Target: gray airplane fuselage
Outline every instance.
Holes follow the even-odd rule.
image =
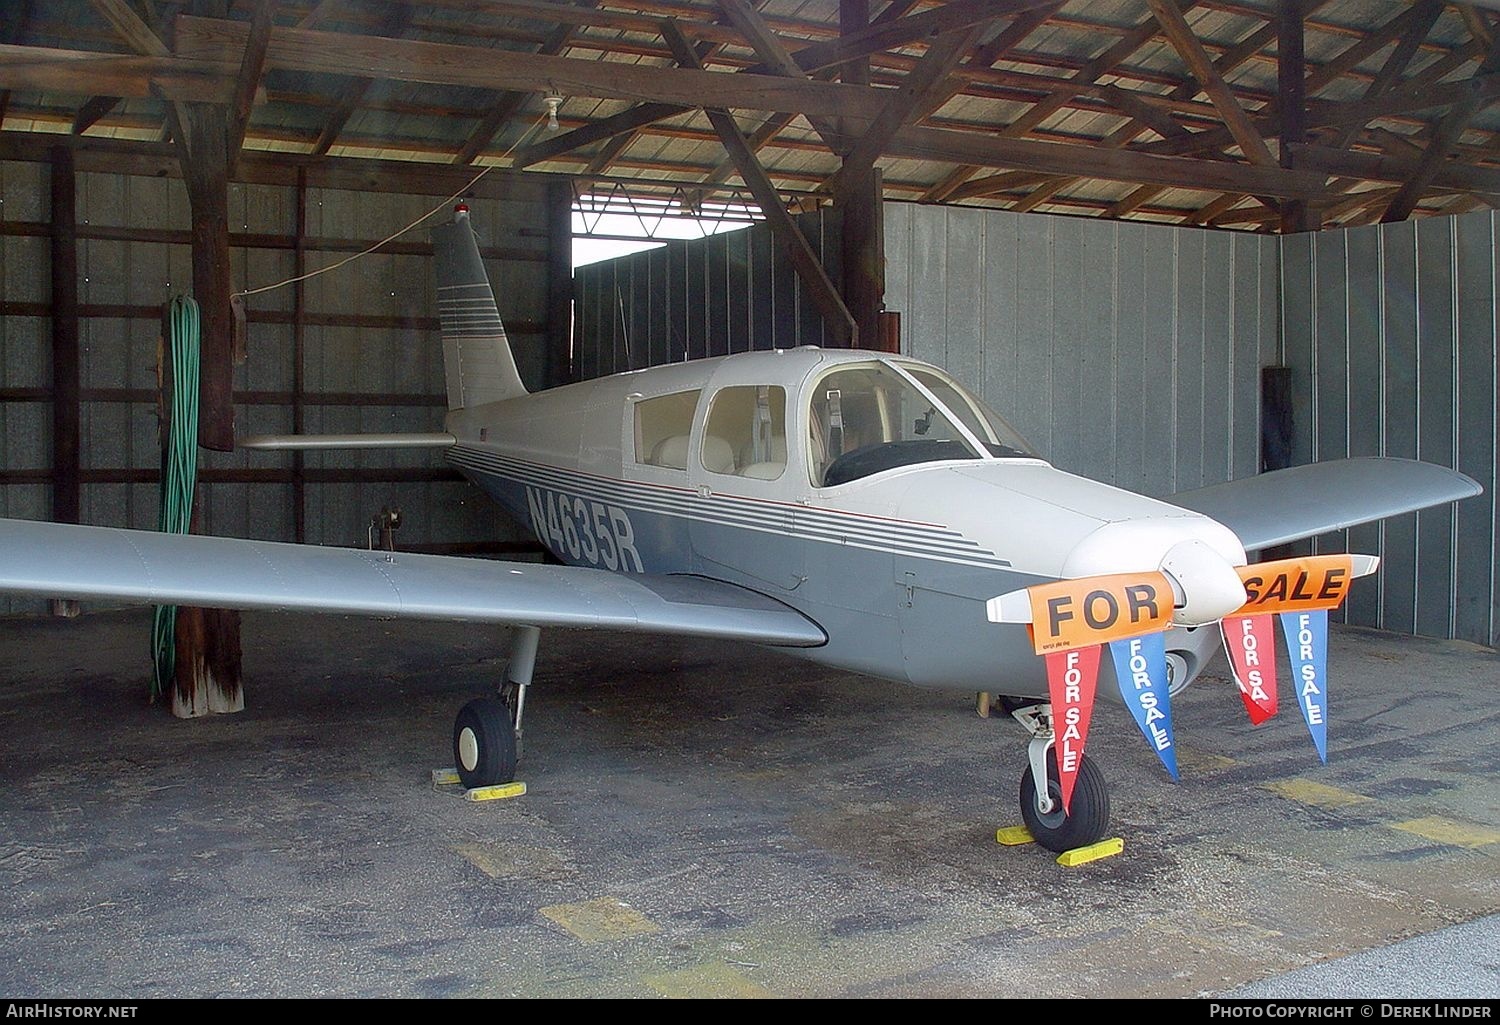
[[[1054,579],[1157,569],[1165,552],[1184,539],[1204,541],[1226,560],[1243,565],[1246,556],[1233,532],[1207,517],[1051,467],[1046,461],[999,444],[944,459],[962,440],[936,440],[932,410],[896,409],[879,384],[915,372],[930,389],[909,393],[973,426],[950,428],[972,441],[989,413],[939,369],[908,358],[858,351],[793,350],[739,354],[626,373],[451,412],[446,429],[458,439],[446,458],[495,499],[563,562],[626,573],[688,574],[722,580],[768,594],[817,623],[828,634],[823,646],[793,652],[826,665],[922,686],[1046,698],[1045,662],[1034,654],[1025,625],[989,623],[984,603],[993,596]],[[1220,646],[1216,625],[1170,629],[1172,690],[1187,686]],[[862,426],[901,432],[904,442],[860,446],[849,436]],[[839,448],[863,466],[855,479],[831,480]],[[881,468],[907,448],[927,458]]]

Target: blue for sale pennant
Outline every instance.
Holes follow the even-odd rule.
[[[1321,760],[1326,763],[1327,660],[1328,614],[1326,609],[1279,613],[1291,664],[1291,682],[1296,691],[1300,707]]]
[[[1147,741],[1158,756],[1174,781],[1179,779],[1172,725],[1164,633],[1157,632],[1138,637],[1112,641],[1110,646],[1121,696]]]

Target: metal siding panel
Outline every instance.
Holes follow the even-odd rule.
[[[1155,229],[1139,224],[1120,222],[1115,225],[1117,290],[1115,311],[1118,321],[1115,355],[1116,364],[1114,397],[1115,415],[1114,465],[1110,480],[1117,486],[1139,491],[1145,487],[1146,436],[1145,431],[1146,410],[1149,402],[1145,369],[1145,349],[1148,318],[1152,312],[1147,305],[1146,274],[1146,249],[1148,237]]]
[[[719,356],[731,352],[732,329],[730,325],[729,274],[730,261],[728,235],[707,238],[708,273],[707,278],[707,305],[709,312],[707,328],[707,356]]]
[[[1259,473],[1259,387],[1262,291],[1268,286],[1261,276],[1260,249],[1267,241],[1257,236],[1237,233],[1231,236],[1231,272],[1232,332],[1228,366],[1230,450],[1226,479],[1238,479]]]
[[[750,349],[768,350],[780,347],[776,335],[772,276],[774,239],[762,233],[747,233],[749,253],[747,270],[748,328]]]
[[[1443,465],[1455,466],[1455,343],[1456,323],[1453,265],[1455,255],[1452,218],[1428,218],[1417,222],[1419,396],[1418,447],[1420,458]],[[1452,628],[1454,510],[1451,506],[1418,512],[1417,634],[1447,638]]]
[[[1315,461],[1341,459],[1348,455],[1347,435],[1349,418],[1347,377],[1349,360],[1348,351],[1347,299],[1349,288],[1345,264],[1345,234],[1341,232],[1317,233],[1314,240],[1314,293],[1313,310],[1314,326],[1313,383],[1316,426],[1313,432],[1313,457]],[[1345,532],[1337,531],[1313,539],[1314,551],[1340,553],[1348,550]],[[1345,614],[1341,609],[1333,617],[1341,622]]]
[[[685,309],[687,320],[687,359],[701,358],[709,355],[709,326],[716,314],[709,301],[711,293],[709,286],[711,266],[709,243],[689,248]]]
[[[1173,476],[1176,455],[1175,412],[1175,341],[1177,328],[1176,279],[1176,229],[1153,231],[1147,230],[1144,253],[1145,275],[1143,300],[1145,330],[1142,342],[1143,378],[1145,382],[1140,490],[1151,495],[1169,495],[1175,491]]]
[[[774,322],[773,329],[777,347],[794,348],[803,344],[800,330],[797,276],[784,247],[772,238],[767,247],[771,255],[770,270],[770,290]]]
[[[726,278],[725,282],[726,324],[728,331],[728,352],[746,352],[752,347],[750,319],[752,315],[749,298],[750,254],[749,250],[751,234],[749,230],[725,234]]]
[[[688,246],[669,246],[662,251],[666,254],[667,270],[667,300],[671,307],[671,314],[668,318],[666,339],[668,360],[672,362],[681,362],[687,358],[687,326],[692,314],[691,308],[686,305],[687,283],[690,260]]]
[[[1482,495],[1457,503],[1453,637],[1489,645],[1492,635],[1492,586],[1496,483],[1495,418],[1495,238],[1490,214],[1479,213],[1455,219],[1457,270],[1458,468],[1478,480],[1486,489]]]
[[[664,247],[648,251],[644,254],[647,279],[648,303],[648,334],[641,342],[648,352],[649,365],[659,365],[671,362],[671,325],[674,313],[668,250]]]
[[[1348,386],[1346,415],[1349,456],[1375,456],[1380,454],[1382,333],[1379,245],[1379,229],[1375,225],[1348,230],[1345,234],[1347,289],[1344,305],[1347,316]],[[1355,582],[1344,610],[1346,622],[1372,626],[1379,624],[1379,579]],[[1347,551],[1375,554],[1380,551],[1382,528],[1379,522],[1352,527],[1346,533]]]
[[[912,203],[883,203],[882,215],[883,219],[885,270],[885,305],[887,310],[903,313],[903,352],[908,352],[906,348],[904,313],[909,308],[911,280],[911,239],[914,211],[920,209]]]
[[[1201,486],[1205,442],[1203,437],[1205,352],[1204,340],[1205,272],[1206,260],[1204,230],[1186,228],[1177,230],[1178,242],[1176,300],[1178,305],[1174,384],[1176,394],[1174,428],[1176,439],[1172,491],[1186,490]]]
[[[1235,270],[1231,234],[1223,232],[1206,232],[1204,236],[1203,304],[1202,451],[1199,473],[1203,485],[1227,481],[1230,470],[1232,447],[1233,375],[1234,371],[1233,350],[1234,313],[1232,276]]]
[[[1017,293],[1018,253],[1017,218],[1013,215],[993,211],[984,213],[984,235],[986,242],[986,259],[983,266],[983,283],[979,304],[982,310],[986,345],[980,354],[983,368],[982,396],[1009,422],[1013,420],[1019,392],[1023,386],[1019,373],[1018,297]],[[905,341],[902,348],[909,353],[910,347]]]
[[[1084,354],[1079,373],[1084,412],[1079,452],[1079,466],[1082,472],[1095,479],[1108,480],[1113,476],[1115,458],[1115,440],[1120,433],[1116,407],[1116,314],[1119,304],[1117,273],[1119,262],[1115,247],[1115,222],[1078,221],[1081,231],[1080,336],[1084,343]]]
[[[1052,361],[1051,259],[1052,255],[1051,218],[1017,216],[1018,252],[1025,257],[1018,260],[1017,314],[1018,328],[1018,392],[1015,406],[1017,426],[1047,459],[1055,459],[1051,381]]]
[[[1292,370],[1293,409],[1303,414],[1294,418],[1293,463],[1307,463],[1313,460],[1313,441],[1317,428],[1313,382],[1316,371],[1315,348],[1313,253],[1317,233],[1305,233],[1283,238],[1281,248],[1283,351],[1284,364]]]
[[[945,332],[942,341],[942,359],[939,363],[967,385],[977,390],[983,386],[982,351],[985,342],[981,303],[976,301],[983,286],[983,267],[986,256],[984,227],[985,215],[981,210],[954,210],[949,212],[944,265],[948,271],[944,284]]]
[[[1081,383],[1084,364],[1089,357],[1089,343],[1081,331],[1083,279],[1080,220],[1059,218],[1051,224],[1051,277],[1048,285],[1051,298],[1051,332],[1052,458],[1061,467],[1082,472],[1081,455],[1085,400]]]
[[[1414,223],[1407,220],[1381,227],[1383,317],[1385,342],[1383,428],[1384,455],[1408,458],[1417,457],[1417,306],[1416,237]],[[1415,513],[1385,521],[1381,581],[1381,627],[1406,633],[1415,632],[1417,535]]]
[[[912,292],[903,330],[909,337],[907,351],[916,358],[939,364],[944,361],[944,340],[947,332],[946,313],[948,207],[924,206],[916,210],[912,233]]]

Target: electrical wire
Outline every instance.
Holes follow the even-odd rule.
[[[200,351],[201,338],[199,308],[195,300],[186,295],[172,299],[169,317],[169,338],[172,378],[172,405],[159,494],[158,531],[184,535],[189,532],[196,481]],[[164,693],[175,674],[175,636],[176,606],[157,606],[154,611],[152,633],[153,677],[150,693],[153,701]]]
[[[282,288],[341,268],[376,251],[415,228],[446,208],[455,200],[459,199],[484,177],[499,166],[498,162],[484,167],[459,190],[404,227],[362,251],[329,265],[271,284],[248,289],[235,293],[235,297],[245,297]],[[507,160],[517,148],[549,120],[545,113],[500,156],[499,161]]]

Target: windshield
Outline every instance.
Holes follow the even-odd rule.
[[[842,366],[821,378],[812,389],[809,421],[812,482],[819,486],[833,486],[897,466],[951,459],[973,459],[981,457],[943,410],[890,365],[874,362]]]
[[[813,485],[829,488],[896,467],[951,459],[1006,458],[1036,458],[1027,444],[1009,425],[948,375],[924,364],[875,362],[843,365],[819,378],[812,388],[808,410],[810,473]]]
[[[972,434],[982,441],[991,456],[1002,458],[1037,458],[1029,445],[1007,422],[956,381],[932,367],[902,364],[902,367],[937,397],[950,413],[959,419]]]

